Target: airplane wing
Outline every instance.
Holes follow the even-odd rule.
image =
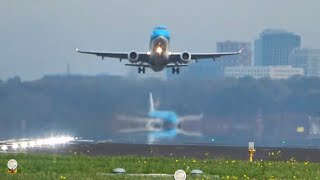
[[[128,56],[129,52],[106,52],[90,51],[82,51],[78,49],[76,49],[77,52],[86,54],[90,54],[102,57],[102,60],[104,57],[115,58],[120,59],[120,60],[124,59],[128,59]],[[139,58],[140,63],[141,61],[145,61],[147,60],[149,55],[145,52],[139,53],[141,52],[137,53]]]
[[[116,118],[117,120],[122,121],[134,122],[139,123],[147,123],[152,120],[153,120],[152,118],[140,117],[131,116],[123,115],[117,115]]]
[[[237,52],[231,52],[215,53],[191,53],[191,59],[197,60],[202,59],[217,58],[223,56],[236,55],[241,53],[241,50]]]
[[[141,127],[143,128],[136,128],[124,129],[120,129],[119,132],[122,133],[130,133],[143,132],[147,132],[152,130],[145,128]]]
[[[213,59],[224,56],[236,55],[241,53],[242,52],[242,48],[241,50],[234,52],[224,52],[206,53],[189,53],[190,57],[190,60],[194,60],[209,59]],[[171,53],[170,58],[171,62],[177,62],[181,61],[181,54],[183,53]]]
[[[188,136],[202,136],[202,133],[198,132],[189,132],[179,129],[177,131],[178,134],[182,134]]]
[[[138,64],[132,63],[129,64],[128,62],[126,65],[125,63],[125,66],[129,66],[138,67],[144,67],[149,68],[150,66],[151,65],[145,64],[141,64],[143,63]]]
[[[90,54],[102,57],[108,57],[112,58],[127,59],[128,57],[128,53],[120,52],[105,52],[89,51],[82,51],[78,49],[76,49],[77,52],[86,54]]]
[[[199,121],[203,118],[203,114],[202,113],[198,115],[188,115],[180,117],[179,116],[179,120],[180,122],[193,121]]]

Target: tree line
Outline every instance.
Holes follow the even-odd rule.
[[[151,79],[137,80],[114,76],[46,76],[41,79],[34,81],[24,82],[17,77],[4,81],[0,81],[0,135],[6,135],[24,133],[32,133],[55,129],[61,129],[78,133],[88,134],[93,133],[111,133],[112,129],[118,122],[116,118],[118,114],[128,114],[138,116],[145,116],[148,111],[148,93],[152,92],[159,109],[174,110],[180,115],[204,113],[207,121],[213,118],[223,118],[227,117],[235,119],[250,117],[255,117],[259,113],[266,115],[275,115],[284,113],[302,115],[320,115],[320,78],[295,77],[287,80],[277,80],[263,79],[257,80],[249,78],[216,80],[197,80],[184,79],[163,81],[158,79]]]

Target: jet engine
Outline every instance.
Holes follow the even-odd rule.
[[[183,52],[180,56],[180,58],[182,62],[183,63],[187,63],[191,60],[191,56],[190,53],[186,52]]]
[[[138,58],[139,60],[139,56],[137,52],[132,51],[132,53],[131,51],[128,55],[128,58],[131,63],[135,63],[139,61]]]

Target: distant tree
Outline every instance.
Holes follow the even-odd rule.
[[[155,99],[160,102],[160,109],[176,111],[179,115],[200,113],[204,113],[208,120],[213,118],[241,120],[256,116],[260,112],[266,115],[275,116],[285,113],[302,116],[315,114],[319,114],[320,100],[320,78],[314,78],[296,77],[285,80],[255,79],[249,78],[216,80],[206,79],[197,81],[185,79],[163,81],[155,79],[138,80],[112,76],[89,77],[85,76],[47,76],[39,80],[28,82],[22,82],[19,77],[12,78],[0,84],[0,123],[6,124],[5,129],[1,128],[0,134],[10,132],[19,133],[15,129],[19,128],[22,120],[26,120],[27,126],[32,132],[36,131],[54,129],[68,129],[74,132],[103,134],[112,132],[113,124],[118,124],[117,114],[128,114],[145,117],[148,110],[148,92],[153,92]]]

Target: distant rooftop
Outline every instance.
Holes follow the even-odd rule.
[[[292,32],[289,32],[283,29],[267,29],[263,30],[260,34],[261,35],[276,34],[289,34],[296,35]]]

